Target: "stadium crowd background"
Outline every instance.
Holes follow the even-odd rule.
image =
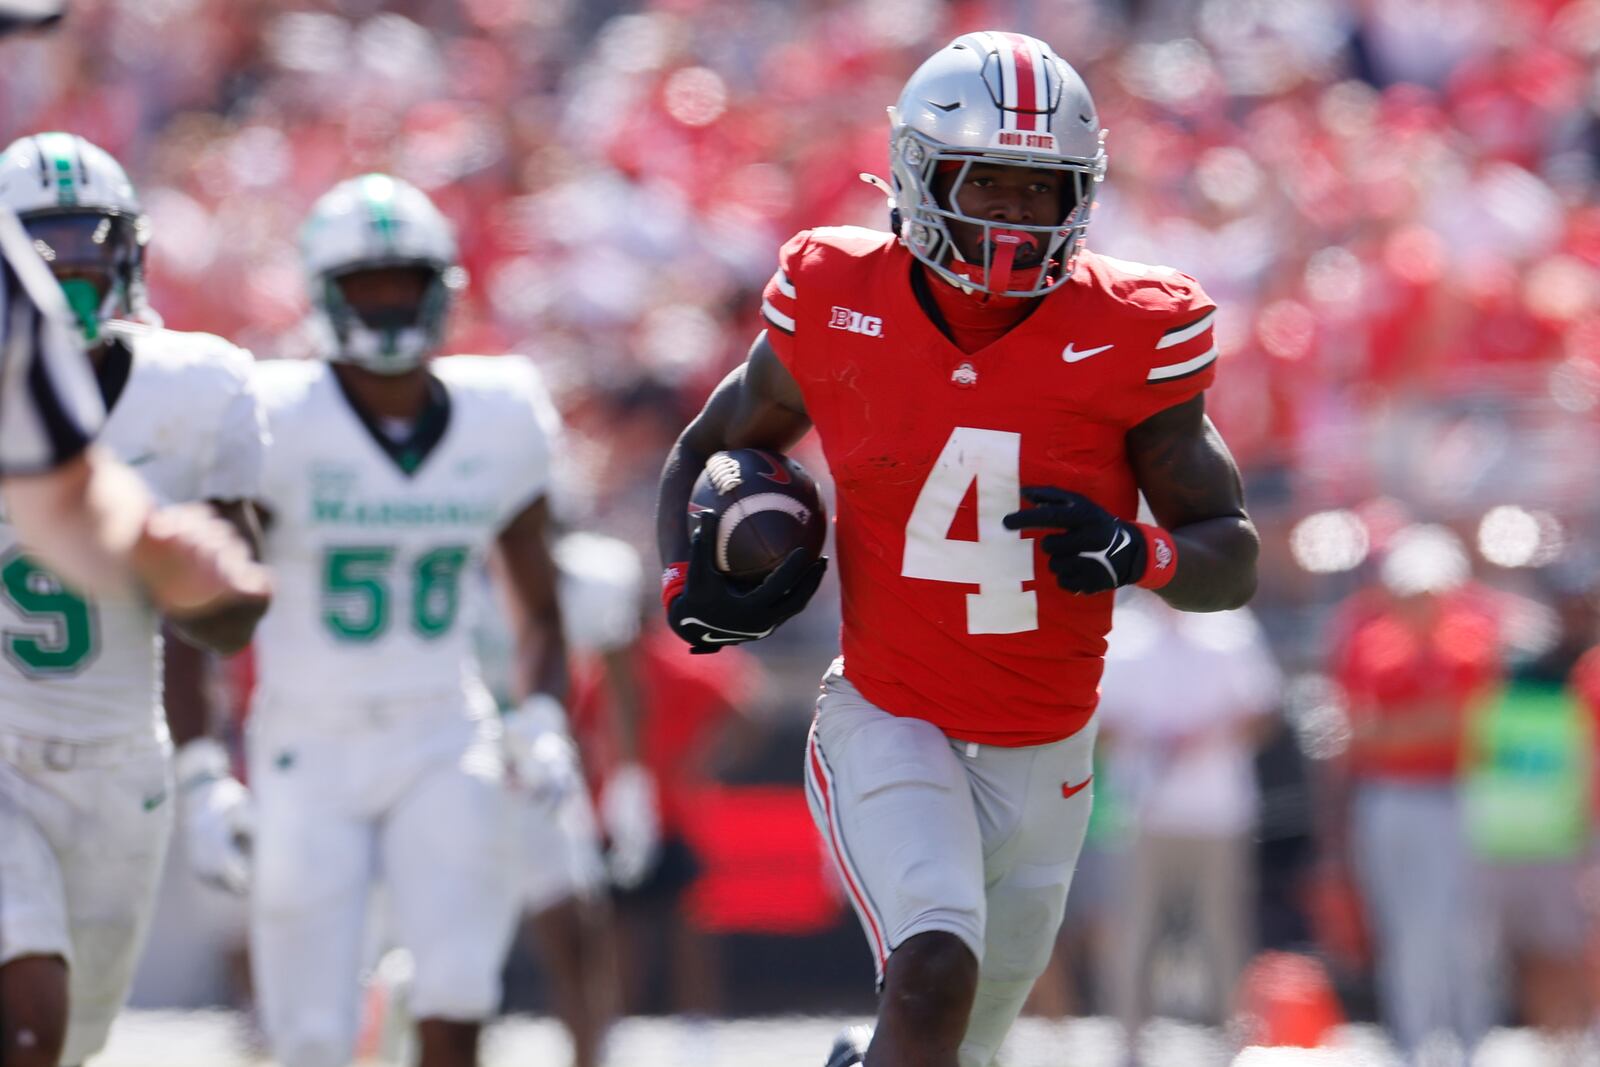
[[[1218,302],[1221,371],[1207,405],[1240,462],[1265,547],[1258,612],[1288,679],[1283,704],[1302,755],[1337,755],[1341,726],[1322,677],[1335,605],[1370,582],[1388,536],[1411,521],[1443,522],[1463,538],[1480,579],[1510,595],[1521,625],[1510,655],[1536,656],[1555,640],[1554,597],[1592,592],[1600,490],[1590,460],[1600,444],[1600,6],[1597,0],[1057,0],[940,3],[936,0],[393,0],[76,0],[65,33],[8,47],[0,73],[0,135],[65,128],[101,144],[127,165],[152,218],[151,300],[172,328],[218,332],[266,358],[304,356],[304,284],[293,239],[308,204],[341,177],[387,169],[424,187],[458,225],[470,286],[454,313],[450,351],[530,353],[547,371],[570,427],[563,491],[569,521],[625,537],[655,558],[649,534],[656,476],[668,441],[757,332],[759,295],[783,238],[806,225],[885,223],[883,197],[856,174],[885,172],[886,106],[920,58],[962,30],[1000,24],[1047,38],[1085,74],[1108,130],[1109,174],[1089,239],[1098,251],[1193,272]],[[835,625],[822,601],[761,651],[778,681],[788,760]]]

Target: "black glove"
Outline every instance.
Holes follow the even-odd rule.
[[[1036,506],[1005,515],[1003,523],[1007,529],[1058,528],[1064,532],[1050,534],[1039,540],[1059,585],[1070,592],[1082,594],[1099,593],[1138,582],[1146,573],[1147,549],[1144,533],[1136,524],[1120,519],[1080,493],[1049,487],[1023,488],[1022,495]]]
[[[722,646],[756,640],[770,635],[777,627],[802,610],[817,589],[827,568],[827,557],[809,561],[804,550],[796,549],[756,587],[742,591],[726,576],[717,571],[713,560],[716,513],[700,512],[691,539],[691,552],[683,591],[671,600],[667,612],[670,626],[698,654],[716,653]]]

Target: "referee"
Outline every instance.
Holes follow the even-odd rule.
[[[104,418],[103,406],[79,338],[70,328],[59,286],[48,272],[16,218],[0,206],[0,475],[37,474],[55,469],[82,453]],[[62,16],[61,0],[0,0],[0,34],[50,25]]]
[[[13,213],[0,205],[0,478],[5,515],[29,550],[83,593],[104,593],[136,581],[166,615],[179,616],[206,613],[239,601],[264,601],[269,595],[267,577],[229,525],[202,504],[158,508],[138,476],[91,443],[106,414],[90,365],[60,289]],[[50,26],[62,18],[64,0],[0,0],[0,34]]]

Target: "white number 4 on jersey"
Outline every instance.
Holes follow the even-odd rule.
[[[1037,595],[1021,586],[1034,578],[1034,544],[1003,525],[1004,516],[1020,507],[1020,433],[958,426],[953,430],[921,490],[906,527],[902,575],[906,577],[978,585],[979,591],[966,596],[968,633],[1003,634],[1037,630]],[[978,541],[951,539],[946,535],[973,481],[976,485]]]

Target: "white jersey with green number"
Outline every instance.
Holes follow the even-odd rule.
[[[147,600],[136,594],[85,599],[23,553],[8,522],[0,525],[0,731],[75,741],[106,740],[165,728],[161,712],[160,619]],[[132,355],[126,381],[97,440],[141,476],[162,502],[255,499],[260,482],[263,426],[250,378],[251,355],[214,335],[177,332],[118,322],[107,329]]]
[[[359,416],[327,363],[295,361],[259,364],[256,378],[273,441],[264,465],[263,496],[270,513],[265,556],[274,573],[274,603],[256,632],[258,711],[267,707],[322,717],[372,702],[481,691],[470,635],[482,590],[472,578],[502,528],[546,492],[558,422],[537,370],[523,357],[453,356],[428,364],[448,399],[443,431],[431,448],[410,453],[380,444],[382,429]]]

